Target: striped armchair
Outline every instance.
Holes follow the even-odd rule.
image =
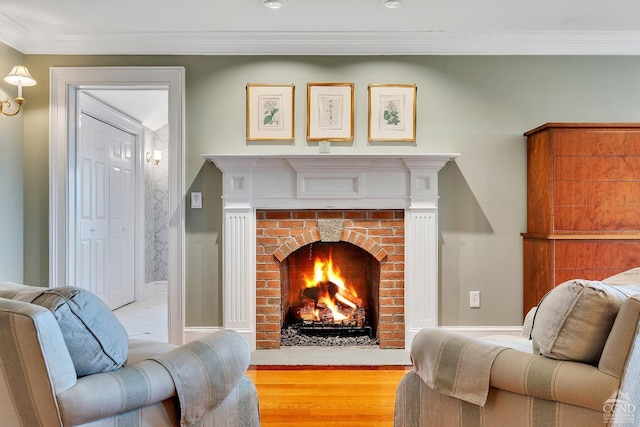
[[[414,367],[402,380],[397,389],[395,408],[395,427],[457,426],[526,426],[564,426],[569,427],[636,426],[640,425],[640,303],[640,294],[622,296],[595,360],[588,355],[588,362],[571,360],[558,353],[543,354],[548,350],[532,349],[531,331],[523,331],[522,337],[488,337],[484,339],[474,339],[441,329],[434,331],[421,331],[412,344],[411,355]],[[570,340],[585,339],[589,342],[594,341],[584,326],[590,319],[598,319],[598,308],[592,305],[585,311],[586,317],[577,319],[577,328],[571,331]],[[591,290],[600,300],[606,283],[599,287],[584,281],[579,286],[591,286]],[[556,324],[565,328],[570,321],[571,314],[558,314]],[[554,351],[568,342],[567,338],[554,335],[552,345]],[[571,310],[576,310],[585,301],[572,301]],[[562,350],[579,351],[587,355],[579,345]],[[604,321],[596,320],[596,327],[601,327]],[[610,294],[620,294],[619,289],[613,289]],[[561,313],[555,305],[552,312]],[[530,326],[531,322],[525,321],[525,327]]]
[[[236,332],[223,331],[179,347],[170,344],[139,340],[128,342],[128,357],[124,366],[105,372],[78,376],[57,320],[51,310],[28,302],[0,297],[0,424],[4,426],[192,426],[258,426],[260,422],[256,389],[250,379],[244,375],[249,363],[249,346]]]

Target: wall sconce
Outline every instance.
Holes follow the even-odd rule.
[[[158,165],[162,158],[162,151],[158,150],[154,150],[152,154],[152,152],[146,152],[145,158],[148,163],[153,163],[154,165]]]
[[[16,116],[20,111],[22,106],[26,101],[22,96],[22,87],[36,86],[37,82],[30,74],[27,68],[21,65],[17,65],[12,68],[10,73],[4,78],[5,82],[18,87],[18,95],[14,100],[17,105],[17,110],[11,114],[4,111],[4,107],[11,108],[11,103],[8,99],[0,101],[0,113],[1,113],[7,116]]]

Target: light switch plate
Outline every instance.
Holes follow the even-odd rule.
[[[202,193],[200,192],[191,192],[191,208],[195,209],[199,209],[202,208]]]
[[[480,308],[480,291],[470,291],[469,296],[469,304],[470,308]]]

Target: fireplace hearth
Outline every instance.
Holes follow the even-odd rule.
[[[284,326],[282,289],[285,285],[280,266],[295,251],[307,245],[325,241],[321,235],[326,232],[325,228],[341,230],[337,241],[354,245],[372,255],[380,265],[380,276],[377,319],[368,320],[372,333],[379,341],[380,349],[409,348],[415,334],[423,328],[437,326],[438,288],[438,249],[437,226],[438,172],[447,162],[460,156],[452,154],[257,155],[203,155],[223,172],[223,328],[236,330],[247,339],[253,349],[279,349]],[[395,231],[402,230],[401,235],[387,235],[391,229],[385,224],[376,226],[376,221],[398,221]],[[324,220],[342,219],[342,227],[323,224]],[[385,239],[391,239],[401,246],[400,253],[396,253],[397,248]],[[370,218],[349,217],[366,213]],[[290,221],[287,227],[283,227],[283,222]],[[314,339],[318,336],[304,335]]]

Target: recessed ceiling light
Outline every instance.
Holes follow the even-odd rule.
[[[393,9],[401,7],[403,4],[403,0],[383,0],[382,3],[382,5],[388,8]]]
[[[266,7],[272,9],[278,9],[284,6],[285,2],[284,0],[263,0],[262,4]]]

